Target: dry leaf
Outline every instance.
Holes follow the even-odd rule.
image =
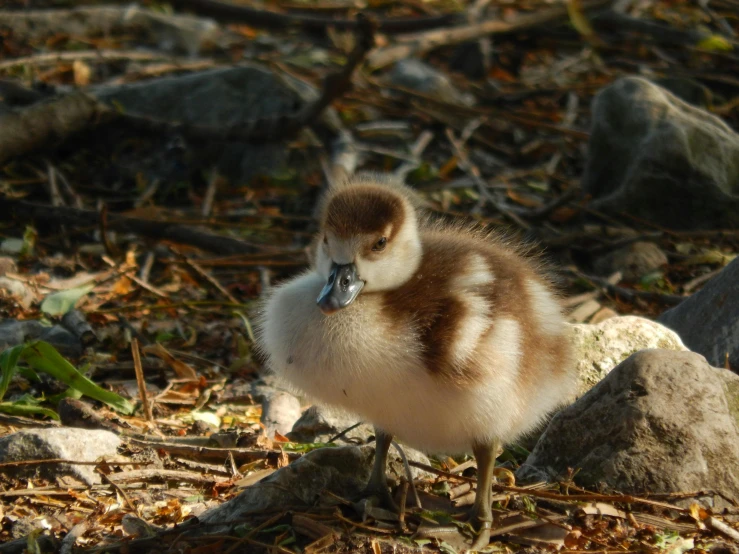
[[[75,60],[73,63],[74,82],[76,86],[81,87],[87,86],[90,84],[91,70],[90,66],[82,60]]]
[[[280,454],[277,461],[277,468],[287,467],[285,466],[289,465],[289,456],[284,450],[280,449]]]
[[[157,344],[145,346],[142,351],[146,354],[152,354],[162,359],[174,370],[180,379],[198,380],[197,374],[193,368],[187,364],[177,359],[160,344],[156,343]]]
[[[597,502],[599,503],[590,503],[583,506],[581,508],[584,513],[590,515],[604,515],[626,519],[627,517],[626,513],[617,509],[610,504]]]

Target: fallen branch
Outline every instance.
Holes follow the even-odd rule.
[[[368,65],[373,69],[379,69],[405,58],[422,54],[439,47],[453,45],[476,40],[489,35],[503,34],[517,32],[565,20],[569,15],[565,4],[547,9],[542,9],[530,14],[522,15],[509,22],[502,21],[497,19],[446,29],[442,29],[397,36],[396,41],[400,44],[376,49],[368,55]],[[582,3],[582,11],[588,11],[608,5],[611,0],[589,0]]]
[[[84,93],[78,92],[30,106],[20,111],[6,114],[0,117],[0,164],[20,155],[65,141],[77,134],[96,126],[115,122],[140,132],[183,136],[186,140],[201,141],[259,141],[283,139],[291,137],[304,127],[315,121],[334,100],[344,95],[352,87],[352,75],[373,45],[375,24],[366,18],[358,17],[359,28],[355,49],[349,54],[346,65],[340,70],[326,77],[321,95],[315,102],[307,104],[295,113],[240,122],[230,127],[208,126],[169,122],[139,115],[122,113]]]
[[[57,9],[0,11],[0,28],[9,29],[16,40],[34,43],[59,34],[76,37],[86,37],[134,35],[148,42],[158,42],[164,32],[175,39],[175,48],[192,54],[192,48],[199,46],[199,42],[206,40],[218,41],[224,31],[211,20],[186,15],[161,13],[150,9],[128,5],[126,6],[98,6],[78,7],[71,9]]]
[[[111,62],[124,60],[144,62],[153,61],[166,61],[176,65],[186,66],[194,61],[187,58],[178,58],[165,53],[157,52],[114,50],[85,50],[83,51],[55,52],[39,54],[10,59],[0,62],[0,70],[6,69],[23,65],[53,65],[63,62],[86,61]],[[212,66],[216,64],[215,60],[206,58],[194,60],[198,63],[204,63]]]
[[[241,240],[200,231],[195,228],[163,221],[157,221],[114,214],[108,214],[108,229],[141,235],[151,239],[166,240],[199,248],[206,251],[224,255],[251,254],[269,249],[269,247],[252,244]],[[25,220],[34,218],[66,224],[77,227],[84,226],[96,227],[101,215],[97,211],[46,205],[6,198],[3,205],[17,216]]]
[[[282,29],[297,27],[309,30],[324,30],[329,27],[346,30],[361,28],[361,23],[354,19],[302,14],[281,13],[215,0],[172,0],[171,4],[180,9],[188,9],[200,14],[228,23],[242,23],[255,27],[263,28]],[[387,19],[377,17],[378,29],[387,34],[417,31],[448,26],[456,19],[456,14],[437,15]]]

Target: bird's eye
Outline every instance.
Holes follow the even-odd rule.
[[[387,238],[385,237],[381,237],[375,244],[372,249],[374,251],[381,251],[385,249],[387,242]]]

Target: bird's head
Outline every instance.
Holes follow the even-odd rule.
[[[350,182],[329,193],[324,204],[316,256],[316,269],[327,281],[317,300],[317,304],[323,313],[328,315],[348,306],[361,294],[395,289],[408,281],[416,270],[420,262],[422,251],[416,212],[410,192],[403,187],[365,179],[358,182]]]

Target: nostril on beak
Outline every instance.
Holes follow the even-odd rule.
[[[347,287],[350,283],[350,279],[348,277],[344,277],[342,280],[341,284],[343,287]]]

